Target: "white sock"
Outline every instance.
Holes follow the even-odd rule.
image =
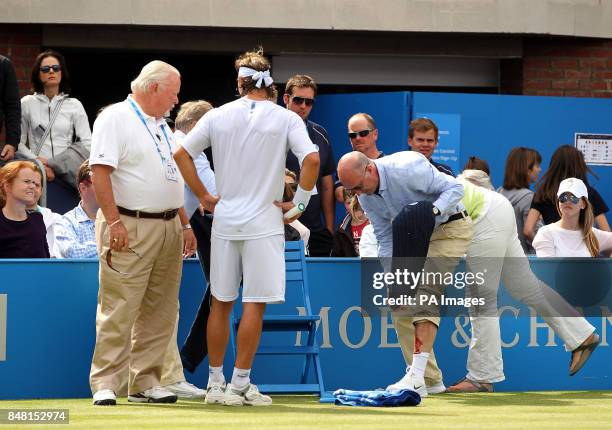
[[[247,387],[250,383],[250,373],[251,369],[241,369],[234,367],[231,383],[236,389],[241,390]]]
[[[413,353],[413,360],[412,365],[410,370],[416,377],[420,378],[424,378],[425,371],[430,354],[425,352],[418,353]]]
[[[210,366],[209,367],[209,384],[212,383],[223,383],[225,382],[225,378],[223,372],[223,366],[216,367]]]

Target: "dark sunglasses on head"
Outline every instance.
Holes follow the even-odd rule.
[[[57,73],[57,72],[61,71],[61,65],[57,64],[59,65],[46,66],[42,66],[40,67],[40,71],[44,73],[48,73],[52,70]]]
[[[369,134],[372,130],[368,129],[365,129],[360,131],[354,132],[349,132],[348,135],[350,139],[355,139],[357,136],[364,137],[368,136]]]
[[[309,107],[313,105],[314,103],[314,99],[295,96],[291,98],[292,103],[296,105],[300,105],[304,104]]]
[[[569,193],[565,193],[560,196],[559,197],[559,202],[561,203],[565,203],[568,201],[575,205],[580,201],[580,198],[573,195],[574,194]]]

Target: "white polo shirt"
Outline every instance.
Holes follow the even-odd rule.
[[[114,197],[117,205],[128,209],[149,212],[158,212],[183,207],[184,182],[172,158],[172,152],[176,147],[173,136],[164,119],[159,119],[146,115],[134,100],[129,96],[125,101],[107,107],[98,117],[94,123],[90,159],[90,165],[107,165],[114,168],[111,179]],[[168,162],[176,170],[176,181],[167,178]],[[136,109],[140,112],[145,123],[139,117]],[[135,108],[129,102],[134,102]]]
[[[282,210],[272,202],[282,200],[284,185],[284,170],[287,153],[290,148],[301,165],[305,155],[318,151],[309,137],[304,123],[298,115],[269,101],[258,101],[242,98],[211,111],[202,117],[182,142],[183,146],[193,159],[197,158],[204,149],[212,145],[217,190],[220,200],[216,205],[212,233],[220,238],[231,240],[255,239],[284,233]]]

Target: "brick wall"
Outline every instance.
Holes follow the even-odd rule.
[[[612,40],[592,39],[536,38],[527,38],[524,42],[523,73],[523,94],[530,95],[585,97],[601,97],[612,98]]]
[[[42,38],[42,34],[40,26],[36,25],[11,25],[3,24],[0,28],[0,54],[9,58],[14,65],[19,86],[21,96],[25,95],[30,93],[30,78],[31,68],[35,58],[41,50]],[[0,134],[0,146],[4,143],[5,139],[4,132],[4,124],[2,124],[2,131]]]

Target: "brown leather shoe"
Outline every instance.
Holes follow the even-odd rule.
[[[600,337],[596,333],[592,333],[579,347],[572,351],[570,362],[569,371],[569,375],[572,376],[576,374],[584,365],[590,357],[595,349],[600,343]]]

